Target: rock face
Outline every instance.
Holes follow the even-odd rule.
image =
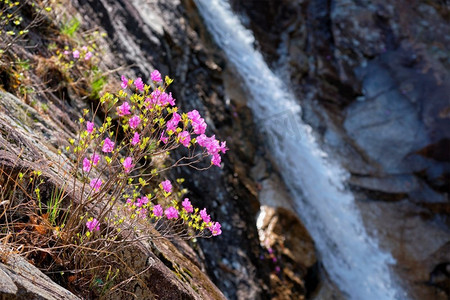
[[[2,299],[14,300],[15,299],[37,299],[56,300],[61,299],[76,300],[81,299],[52,281],[49,277],[45,275],[33,265],[17,254],[9,253],[2,248],[2,255],[6,261],[0,264],[0,294]]]
[[[450,126],[450,87],[449,83],[450,57],[448,51],[450,44],[449,7],[447,1],[372,1],[284,0],[280,1],[232,1],[235,10],[243,15],[243,19],[256,35],[259,47],[272,66],[283,71],[302,103],[305,121],[311,124],[322,137],[325,145],[352,174],[350,184],[356,195],[362,201],[358,202],[367,225],[377,229],[382,247],[391,251],[397,260],[400,277],[409,285],[411,296],[420,299],[444,299],[449,297],[447,288],[442,288],[449,276],[443,268],[450,258],[444,254],[450,238],[449,232],[450,152],[449,144]]]
[[[227,69],[221,53],[213,44],[201,21],[193,0],[141,1],[78,0],[71,2],[70,13],[80,19],[85,28],[100,27],[107,33],[107,37],[97,42],[103,49],[101,64],[111,70],[122,68],[120,72],[130,77],[148,78],[151,71],[155,68],[175,79],[174,87],[171,91],[185,112],[195,108],[204,116],[210,129],[209,135],[214,132],[222,139],[227,141],[227,146],[231,149],[224,158],[224,167],[201,172],[182,169],[176,170],[176,177],[185,177],[191,200],[196,206],[207,207],[213,218],[221,221],[223,233],[220,238],[205,240],[189,245],[182,241],[159,241],[134,249],[125,255],[127,262],[137,272],[149,268],[144,278],[145,284],[136,284],[131,292],[137,295],[139,299],[226,299],[268,299],[275,295],[282,297],[284,293],[271,291],[271,264],[259,258],[265,251],[260,244],[255,218],[261,206],[258,200],[258,185],[252,178],[250,172],[257,159],[263,157],[250,110],[246,106],[242,94],[235,91],[228,104],[224,85],[233,85],[232,70]],[[34,167],[33,162],[56,159],[55,154],[61,142],[72,137],[79,112],[87,106],[68,90],[62,99],[31,99],[39,104],[41,100],[49,103],[52,114],[45,114],[6,92],[0,93],[0,164],[9,167]],[[306,275],[291,268],[290,280],[296,284],[295,296],[303,297],[309,288],[302,282]],[[58,177],[51,168],[39,167],[51,178]],[[15,289],[5,276],[4,286],[14,294]],[[111,295],[112,299],[127,298],[127,292]],[[18,156],[22,149],[21,159],[18,163],[13,158]],[[314,248],[311,243],[308,249],[314,253]]]
[[[267,206],[262,206],[258,222],[261,242],[268,250],[268,259],[271,260],[274,266],[271,276],[271,289],[273,292],[273,299],[304,299],[305,293],[314,291],[318,283],[318,263],[315,254],[314,242],[305,228],[293,212],[284,208],[274,208]]]

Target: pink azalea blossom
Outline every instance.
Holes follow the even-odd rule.
[[[76,51],[73,51],[73,57],[78,59],[80,55],[80,52],[78,50],[74,50]]]
[[[162,80],[160,72],[158,70],[154,70],[151,74],[151,80],[157,82],[162,82]]]
[[[165,144],[167,144],[168,140],[168,137],[163,135],[165,134],[165,132],[164,130],[161,134],[160,141],[161,141]]]
[[[139,211],[139,217],[143,219],[145,219],[147,215],[148,211],[146,208],[141,208]]]
[[[178,213],[177,209],[173,207],[170,207],[166,209],[164,213],[165,213],[166,217],[169,219],[178,218]]]
[[[93,55],[92,52],[87,52],[84,59],[87,61],[88,60],[91,58],[92,58]]]
[[[91,163],[89,159],[85,158],[83,160],[83,171],[85,172],[89,172],[91,168]]]
[[[194,129],[194,133],[199,134],[204,134],[206,130],[207,125],[204,120],[200,115],[198,111],[196,110],[194,110],[187,113],[189,119],[191,120],[193,129]]]
[[[128,102],[124,102],[121,106],[117,107],[117,112],[119,116],[123,116],[131,114],[130,110],[130,106]]]
[[[159,98],[159,103],[161,106],[165,106],[169,104],[172,106],[176,105],[175,104],[175,100],[172,96],[172,93],[166,94],[168,93],[162,92]]]
[[[205,223],[209,223],[211,221],[210,217],[211,216],[207,214],[206,208],[204,208],[204,209],[200,211],[200,215],[202,219]]]
[[[86,129],[88,133],[92,133],[94,128],[94,123],[89,121],[87,121],[86,125]]]
[[[150,95],[150,100],[151,104],[155,104],[160,102],[161,92],[159,89],[157,89],[153,91]]]
[[[217,139],[216,141],[214,134],[212,137],[207,137],[206,135],[202,134],[196,138],[197,142],[200,146],[205,147],[208,153],[208,154],[213,156],[211,161],[213,165],[220,166],[221,161],[220,152],[224,153],[229,149],[227,148],[226,147],[226,142],[224,142],[220,143]]]
[[[95,231],[93,230],[99,231],[100,229],[100,222],[95,218],[94,218],[91,220],[86,222],[86,226],[90,232]]]
[[[161,217],[163,214],[163,210],[161,206],[162,205],[155,205],[153,208],[153,214],[157,217]]]
[[[187,198],[186,197],[182,203],[182,205],[185,211],[189,213],[192,213],[194,210],[192,205],[189,199]]]
[[[171,106],[175,106],[175,101],[176,101],[172,96],[172,94],[173,93],[169,92],[167,101],[168,101]]]
[[[128,84],[128,79],[123,75],[122,74],[121,79],[122,83],[121,84],[122,89],[123,89],[127,88]]]
[[[211,160],[211,163],[215,165],[220,167],[221,163],[221,156],[218,154],[214,154]]]
[[[149,199],[145,196],[141,197],[143,198],[139,198],[137,199],[139,204],[142,206],[147,204],[149,201]]]
[[[161,106],[165,106],[169,103],[168,101],[168,97],[169,97],[167,93],[163,92],[163,94],[162,92],[159,98],[159,101],[158,101]]]
[[[181,131],[183,132],[179,133],[179,139],[180,143],[184,145],[185,147],[189,147],[190,143],[190,134],[186,131]]]
[[[180,120],[181,120],[181,116],[178,113],[174,112],[172,117],[171,120],[168,121],[166,126],[168,131],[169,130],[176,131],[176,129]]]
[[[220,152],[224,153],[225,155],[226,151],[230,150],[226,147],[226,141],[222,141],[224,142],[221,142],[220,148]]]
[[[134,146],[140,142],[140,136],[138,132],[135,132],[133,137],[131,141],[131,144]]]
[[[217,236],[221,234],[222,233],[221,228],[221,224],[218,222],[214,222],[209,228],[213,236]]]
[[[91,161],[93,166],[97,166],[98,162],[99,164],[100,156],[95,153],[94,153],[91,158]]]
[[[98,192],[99,191],[102,184],[103,183],[101,179],[99,178],[95,178],[97,179],[92,179],[90,183],[90,187],[93,188],[94,192]]]
[[[130,117],[129,124],[132,129],[133,129],[137,128],[141,121],[140,117],[135,115],[131,119]]]
[[[162,182],[161,185],[165,192],[170,193],[172,190],[172,185],[170,181],[168,180],[166,180]]]
[[[145,103],[145,107],[148,109],[151,109],[153,107],[152,103],[152,99],[147,97],[144,102]]]
[[[105,138],[104,143],[102,149],[102,151],[106,153],[108,152],[112,152],[114,148],[114,142],[112,142],[109,138]]]
[[[123,162],[123,166],[125,171],[125,173],[129,173],[130,172],[132,167],[134,167],[134,165],[132,163],[132,159],[131,157],[127,157]]]
[[[144,84],[141,78],[140,77],[138,78],[134,81],[134,84],[136,88],[137,89],[142,92],[143,90],[144,92]]]

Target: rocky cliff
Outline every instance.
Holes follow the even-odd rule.
[[[189,195],[195,205],[208,207],[213,217],[222,223],[223,234],[218,238],[189,243],[179,240],[151,242],[144,247],[131,249],[126,255],[128,263],[134,267],[136,272],[146,269],[141,282],[112,295],[113,299],[136,296],[140,299],[265,299],[272,298],[287,299],[292,291],[296,298],[302,298],[317,286],[319,278],[313,242],[296,217],[282,210],[276,216],[289,214],[289,223],[280,225],[273,234],[271,228],[263,228],[268,233],[279,237],[270,245],[261,241],[256,225],[256,218],[260,208],[257,191],[262,187],[254,178],[277,177],[268,164],[256,164],[266,159],[251,114],[245,103],[245,98],[220,52],[205,29],[192,0],[133,1],[79,0],[66,3],[65,11],[81,22],[80,31],[98,29],[107,34],[95,41],[102,50],[101,67],[119,75],[148,78],[151,70],[157,68],[164,74],[168,74],[176,81],[171,91],[184,110],[197,109],[205,118],[212,133],[227,141],[230,150],[224,160],[223,168],[198,172],[188,169],[177,169],[173,176],[186,178],[185,187],[189,188]],[[96,96],[79,94],[55,69],[41,64],[38,73],[34,67],[39,60],[49,56],[48,48],[52,41],[52,30],[58,30],[45,23],[30,33],[31,43],[39,45],[31,50],[17,46],[18,56],[23,55],[32,62],[31,73],[35,80],[52,90],[52,93],[30,94],[20,99],[7,92],[15,92],[6,67],[2,69],[1,122],[2,143],[0,160],[4,166],[16,172],[23,167],[36,167],[35,162],[42,162],[39,167],[47,170],[53,185],[58,185],[58,173],[45,167],[45,161],[54,159],[61,142],[73,136],[76,121],[83,108],[89,108]],[[295,245],[304,243],[299,255],[295,246],[281,244],[284,228],[294,224],[306,233],[300,237],[292,237]],[[33,286],[27,285],[28,293],[19,293],[10,283],[2,292],[19,299],[25,294],[35,294],[47,298],[32,290]],[[76,294],[79,290],[62,279],[61,284]],[[4,264],[14,266],[14,260],[4,259]],[[44,275],[27,273],[26,278]],[[24,286],[25,282],[18,282],[16,286]]]
[[[417,299],[447,299],[449,291],[448,248],[450,240],[449,223],[450,162],[449,157],[450,100],[449,71],[449,5],[447,1],[369,1],[286,0],[282,1],[231,1],[235,10],[242,16],[242,20],[255,33],[257,44],[268,62],[290,83],[303,107],[303,118],[316,129],[329,153],[333,153],[351,173],[350,186],[357,197],[366,225],[377,231],[382,247],[392,252],[397,262],[396,271],[409,287],[411,296]]]

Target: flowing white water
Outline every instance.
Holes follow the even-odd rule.
[[[262,56],[253,46],[254,38],[251,32],[244,28],[237,16],[233,14],[227,1],[221,0],[195,0],[201,14],[209,30],[239,74],[251,95],[250,105],[256,118],[260,120],[258,124],[266,134],[271,152],[298,207],[298,212],[313,237],[324,264],[331,278],[350,299],[363,300],[405,299],[406,295],[394,281],[388,265],[396,263],[391,255],[380,250],[376,241],[367,234],[355,204],[353,195],[345,189],[344,184],[349,175],[338,164],[331,162],[320,148],[312,133],[311,127],[303,123],[300,116],[301,109],[294,96],[287,89],[284,83],[269,69]]]

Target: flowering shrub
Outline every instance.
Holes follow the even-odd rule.
[[[167,172],[174,167],[189,166],[199,170],[221,166],[221,155],[227,152],[226,143],[206,134],[207,125],[197,110],[184,113],[175,105],[176,99],[165,90],[173,81],[167,76],[163,79],[158,70],[151,73],[151,83],[147,84],[140,78],[133,80],[122,77],[120,87],[115,93],[105,93],[99,100],[99,105],[92,111],[84,110],[79,122],[80,126],[76,138],[70,139],[64,154],[60,151],[62,161],[56,166],[63,178],[64,186],[47,198],[47,182],[38,170],[14,179],[13,175],[0,169],[0,175],[11,181],[10,187],[0,186],[1,195],[18,194],[9,192],[9,188],[21,190],[31,200],[23,205],[23,200],[7,199],[13,204],[3,216],[9,220],[5,222],[8,235],[3,235],[2,239],[22,245],[28,243],[23,253],[40,260],[51,261],[46,270],[77,270],[63,280],[76,280],[79,288],[98,285],[99,276],[110,279],[108,284],[104,283],[97,289],[104,293],[108,286],[121,286],[111,284],[112,280],[121,280],[126,283],[132,279],[121,277],[117,270],[125,269],[129,271],[121,254],[123,249],[143,240],[177,237],[187,239],[201,237],[210,238],[221,234],[221,224],[212,219],[206,208],[195,207],[189,198],[185,197],[186,191],[180,187],[183,179],[169,180]],[[170,164],[170,153],[177,149],[187,154]],[[74,54],[84,61],[88,51],[82,49]],[[31,228],[25,236],[23,228]],[[66,55],[73,59],[73,51]],[[99,122],[101,115],[104,122]],[[135,280],[139,275],[133,274]]]
[[[188,197],[180,204],[171,181],[167,179],[160,182],[159,187],[152,190],[146,187],[157,179],[160,172],[178,166],[194,166],[207,156],[211,157],[211,165],[221,166],[221,154],[227,151],[226,142],[220,142],[213,136],[209,137],[205,135],[206,123],[196,110],[182,114],[175,105],[176,100],[166,90],[173,80],[166,76],[164,83],[158,70],[151,73],[152,84],[146,85],[141,78],[131,80],[121,76],[121,88],[116,94],[106,93],[100,98],[100,106],[93,114],[92,121],[100,107],[105,113],[104,122],[99,126],[85,119],[90,111],[84,110],[84,117],[80,118],[81,130],[77,141],[71,139],[69,148],[76,156],[76,162],[80,162],[80,174],[89,184],[89,188],[82,186],[82,199],[78,199],[83,209],[76,209],[68,224],[73,225],[78,220],[84,208],[101,205],[101,209],[96,219],[89,219],[85,224],[90,235],[95,220],[95,228],[113,225],[124,224],[131,226],[136,230],[138,220],[144,220],[155,223],[159,229],[165,221],[172,222],[164,225],[166,237],[172,234],[186,238],[205,236],[216,236],[221,234],[221,223],[212,221],[205,209],[194,208]],[[182,158],[169,167],[157,162],[158,158],[165,157],[179,146],[189,149],[189,155]],[[120,215],[118,205],[122,206],[127,215]],[[83,55],[87,53],[85,48]]]

